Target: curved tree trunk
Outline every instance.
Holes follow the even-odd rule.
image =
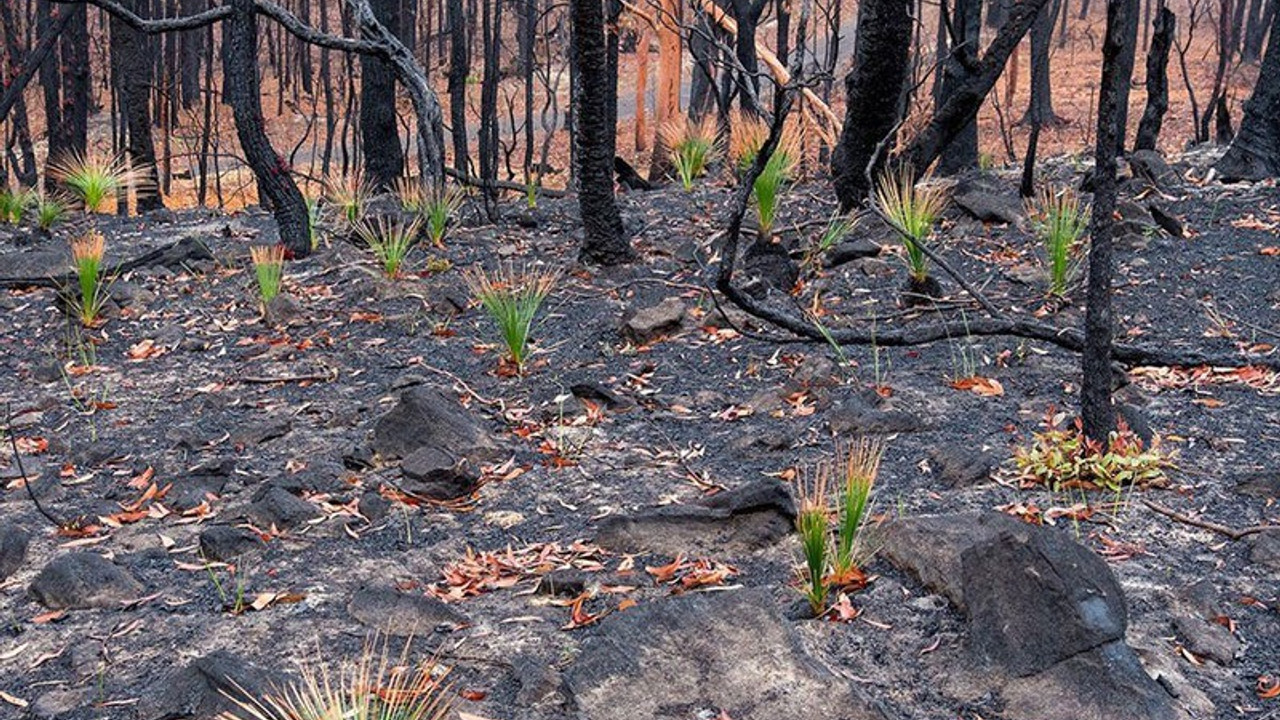
[[[609,80],[607,76],[603,10],[601,0],[570,0],[573,69],[577,79],[574,126],[578,156],[578,198],[584,235],[580,256],[581,261],[606,265],[622,264],[634,260],[635,255],[627,239],[614,194],[613,163],[606,106]]]
[[[377,191],[388,190],[404,170],[404,158],[397,127],[395,74],[390,65],[381,58],[369,55],[361,55],[360,129],[366,180]],[[375,17],[393,34],[399,31],[399,0],[372,0],[370,5]]]
[[[1134,145],[1134,150],[1152,150],[1156,149],[1164,115],[1168,107],[1168,90],[1167,67],[1172,41],[1176,33],[1176,15],[1166,6],[1162,5],[1158,11],[1154,23],[1154,32],[1146,63],[1146,79],[1147,101],[1138,129]]]
[[[260,200],[269,202],[279,229],[280,242],[298,258],[310,253],[309,216],[303,196],[291,178],[286,160],[275,152],[265,132],[257,67],[257,24],[254,0],[230,0],[231,14],[223,24],[224,68],[227,99],[232,108],[241,148],[256,177]]]
[[[954,14],[952,19],[953,47],[944,66],[941,94],[943,103],[961,86],[965,83],[978,58],[981,30],[981,18],[982,0],[956,0]],[[978,141],[976,117],[965,124],[955,135],[942,151],[938,169],[942,175],[952,175],[978,166]]]
[[[149,103],[153,66],[147,52],[149,38],[113,16],[110,21],[111,53],[119,72],[121,104],[128,135],[127,148],[131,164],[145,174],[145,180],[137,190],[137,211],[144,213],[164,208],[159,191],[155,149],[151,131],[151,119]],[[128,0],[130,9],[139,14],[145,13],[145,0]]]
[[[1225,154],[1214,166],[1225,181],[1251,181],[1280,176],[1280,13],[1274,13],[1270,36],[1253,94],[1244,106],[1244,113],[1239,130]]]
[[[910,39],[913,28],[912,0],[864,0],[859,4],[854,69],[845,77],[846,99],[846,114],[841,133],[833,152],[831,165],[834,187],[843,210],[847,211],[863,200],[870,191],[872,179],[878,172],[892,143],[902,112],[902,98],[909,76]]]
[[[1082,365],[1081,411],[1084,432],[1088,438],[1104,443],[1115,427],[1115,416],[1112,404],[1112,381],[1111,360],[1113,325],[1111,300],[1113,268],[1112,238],[1117,189],[1115,150],[1122,126],[1119,121],[1121,85],[1128,85],[1130,75],[1125,71],[1123,58],[1130,22],[1138,13],[1137,0],[1108,0],[1107,27],[1103,50],[1103,68],[1099,95],[1090,250],[1088,256],[1087,300]]]

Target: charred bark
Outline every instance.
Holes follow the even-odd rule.
[[[260,200],[269,203],[279,229],[280,242],[298,258],[310,254],[309,215],[303,196],[292,179],[286,160],[275,151],[265,133],[256,56],[258,30],[254,0],[229,0],[231,13],[223,24],[224,68],[228,101],[232,108],[238,137],[245,156],[256,177]]]
[[[981,16],[982,0],[956,0],[951,26],[951,38],[952,50],[944,64],[941,94],[943,104],[968,81],[969,76],[977,64],[981,30]],[[978,166],[978,139],[976,116],[964,124],[942,150],[938,170],[942,175],[952,175]]]
[[[842,208],[847,211],[863,200],[870,191],[872,179],[878,172],[893,141],[902,115],[902,99],[909,77],[909,58],[913,25],[911,0],[864,0],[859,4],[854,68],[845,78],[846,100],[846,117],[832,157],[833,183]]]
[[[394,71],[385,59],[369,55],[361,55],[360,130],[364,160],[365,178],[372,188],[379,191],[388,190],[404,170],[404,155],[398,132],[396,106],[396,85]],[[375,18],[393,33],[399,32],[399,0],[371,0],[370,5]]]
[[[1084,433],[1091,439],[1104,442],[1115,427],[1115,417],[1112,405],[1112,376],[1111,369],[1113,334],[1111,293],[1114,268],[1112,240],[1117,191],[1116,150],[1122,126],[1120,119],[1120,103],[1124,95],[1121,85],[1128,85],[1129,75],[1123,67],[1129,28],[1138,13],[1137,0],[1109,0],[1107,10],[1107,26],[1103,49],[1103,67],[1099,95],[1090,250],[1088,256],[1087,298],[1082,366],[1081,411]]]
[[[120,84],[118,91],[124,123],[127,129],[127,150],[132,165],[144,174],[145,179],[137,189],[137,209],[141,214],[164,208],[159,191],[155,148],[151,131],[150,96],[153,66],[148,53],[149,38],[113,16],[110,22],[111,52]],[[131,11],[143,12],[144,0],[128,0]]]
[[[1147,101],[1138,129],[1134,145],[1135,150],[1156,150],[1163,119],[1168,107],[1168,80],[1167,69],[1170,51],[1176,31],[1176,16],[1167,6],[1161,5],[1156,15],[1154,23],[1152,40],[1146,62],[1146,81]]]
[[[1057,125],[1060,121],[1053,108],[1052,99],[1051,56],[1051,41],[1056,18],[1061,9],[1061,0],[1053,0],[1042,8],[1030,32],[1031,42],[1031,64],[1030,103],[1023,122],[1037,122],[1042,124]]]
[[[1253,181],[1280,176],[1280,13],[1274,13],[1270,32],[1271,38],[1267,46],[1253,93],[1244,106],[1244,113],[1239,129],[1227,151],[1214,167],[1225,181]]]
[[[468,44],[467,25],[462,0],[447,0],[447,10],[450,41],[450,60],[448,78],[448,90],[450,101],[451,132],[454,155],[454,169],[465,175],[470,174],[469,165],[466,107],[466,84],[470,61],[470,52]]]
[[[578,158],[578,199],[584,234],[580,257],[582,261],[604,265],[624,264],[636,258],[627,239],[614,194],[613,171],[613,157],[610,153],[606,105],[609,80],[606,76],[606,56],[603,9],[601,0],[571,0],[572,58],[577,87],[575,95],[575,129]]]

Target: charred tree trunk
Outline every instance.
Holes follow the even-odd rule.
[[[79,5],[64,8],[60,11],[70,13],[72,17],[62,35],[60,46],[61,72],[61,89],[59,123],[55,126],[49,126],[49,157],[60,157],[70,153],[83,155],[87,149],[88,116],[90,101],[89,41],[86,6]]]
[[[49,60],[54,54],[61,34],[71,19],[70,15],[63,13],[56,18],[48,17],[40,20],[38,27],[39,39],[24,59],[22,67],[10,77],[0,97],[0,124],[4,121],[12,108],[16,107],[23,97],[23,93],[32,78],[39,72],[43,85],[46,66],[50,65]],[[55,83],[53,108],[55,113],[57,109],[56,91],[58,83]],[[57,67],[55,62],[52,68],[56,74]],[[45,7],[42,2],[38,7]]]
[[[1126,12],[1123,38],[1124,44],[1117,59],[1117,70],[1123,78],[1118,87],[1116,114],[1117,131],[1116,136],[1116,156],[1124,155],[1127,134],[1130,90],[1132,77],[1136,61],[1137,43],[1140,15],[1139,8],[1135,7],[1131,12]],[[1117,0],[1108,0],[1108,8]]]
[[[911,164],[918,177],[923,175],[937,158],[943,147],[974,119],[983,101],[1000,76],[1010,55],[1027,32],[1039,11],[1049,0],[1022,0],[1011,8],[1009,17],[974,68],[965,83],[948,96],[947,101],[936,110],[930,121],[903,152],[904,161]]]
[[[1088,256],[1088,273],[1084,347],[1082,353],[1081,412],[1085,436],[1104,443],[1116,426],[1112,400],[1111,354],[1113,338],[1113,323],[1111,302],[1113,267],[1112,239],[1117,189],[1115,149],[1123,126],[1119,121],[1122,86],[1128,84],[1129,76],[1124,67],[1124,54],[1131,22],[1138,14],[1137,0],[1108,0],[1107,27],[1103,50],[1103,68],[1099,95],[1090,250]]]
[[[756,104],[759,97],[759,64],[755,44],[755,40],[760,19],[770,0],[731,0],[734,18],[737,24],[737,31],[734,45],[737,64],[740,66],[737,73],[738,81],[739,102],[743,112],[759,116],[763,109]]]
[[[1031,43],[1031,66],[1030,103],[1023,122],[1038,122],[1042,124],[1057,125],[1060,121],[1053,108],[1052,98],[1051,63],[1051,41],[1056,18],[1061,8],[1061,0],[1054,0],[1043,7],[1030,31]]]
[[[943,103],[968,81],[970,74],[977,65],[981,30],[981,0],[956,0],[951,26],[952,32],[952,49],[944,66],[944,78],[942,91]],[[965,123],[943,149],[939,162],[939,173],[946,175],[955,174],[978,166],[978,143],[976,116]]]
[[[1146,81],[1147,101],[1138,129],[1134,145],[1135,150],[1156,150],[1164,115],[1168,107],[1168,83],[1167,68],[1171,46],[1176,32],[1176,16],[1167,6],[1161,5],[1156,15],[1154,23],[1152,41],[1146,61]]]
[[[110,48],[113,60],[118,72],[120,104],[127,132],[127,150],[132,165],[144,173],[145,179],[137,189],[137,209],[141,214],[164,208],[159,191],[155,149],[151,131],[150,96],[153,66],[148,51],[150,38],[128,26],[124,22],[113,16],[110,21]],[[130,10],[140,15],[146,14],[145,0],[126,0]]]
[[[606,56],[602,0],[571,0],[572,58],[577,87],[574,95],[576,144],[578,156],[578,198],[584,235],[580,256],[581,261],[606,265],[624,264],[636,258],[627,239],[614,194],[613,159],[610,148],[606,106],[609,80],[606,75]]]
[[[387,190],[404,171],[404,153],[399,139],[396,108],[396,85],[394,71],[384,59],[369,55],[361,55],[360,129],[366,181],[377,191]],[[393,33],[399,33],[399,0],[371,0],[370,5],[377,20]]]
[[[909,77],[909,59],[913,26],[912,0],[864,0],[859,4],[854,69],[845,77],[846,99],[846,117],[832,157],[832,173],[835,190],[843,210],[849,211],[866,197],[893,141],[902,115],[902,99]]]
[[[275,151],[265,133],[257,65],[257,24],[254,0],[230,0],[231,15],[223,23],[224,69],[227,99],[232,108],[238,137],[245,156],[255,175],[260,201],[269,202],[279,229],[280,242],[298,258],[310,253],[309,216],[303,196],[292,179],[286,160]]]
[[[1248,25],[1246,29],[1245,38],[1242,54],[1242,59],[1250,62],[1255,61],[1261,56],[1263,47],[1272,18],[1280,5],[1280,0],[1254,0]],[[1254,10],[1259,9],[1258,18],[1253,17]]]
[[[470,166],[468,146],[466,106],[466,84],[470,61],[466,18],[463,6],[463,0],[447,0],[447,10],[450,39],[450,63],[448,77],[448,89],[450,100],[451,131],[454,153],[454,169],[464,175],[470,175]]]
[[[496,218],[498,155],[497,92],[498,88],[501,39],[500,0],[480,0],[482,7],[482,24],[483,64],[481,90],[480,124],[478,141],[479,171],[486,210],[491,220]]]
[[[204,52],[203,43],[206,32],[203,28],[182,33],[180,37],[180,70],[181,100],[183,109],[190,109],[200,102],[200,87],[201,59]],[[198,0],[181,0],[179,7],[183,15],[193,15],[203,9],[205,4]]]
[[[689,111],[690,117],[696,120],[700,119],[716,107],[716,79],[717,75],[716,56],[717,49],[712,39],[715,32],[701,6],[695,8],[694,25],[690,33],[689,45],[692,62],[690,85],[690,102]]]

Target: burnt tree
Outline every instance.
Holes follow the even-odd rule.
[[[1042,8],[1030,31],[1031,45],[1031,63],[1030,102],[1023,122],[1056,125],[1062,121],[1054,111],[1052,102],[1051,43],[1055,20],[1061,9],[1062,0],[1053,0]]]
[[[404,171],[404,155],[398,132],[396,106],[396,84],[394,71],[385,59],[371,55],[361,55],[360,107],[360,130],[364,161],[365,179],[377,191],[387,190]],[[376,19],[393,33],[399,33],[400,23],[399,0],[370,0],[370,6]]]
[[[150,96],[153,66],[148,53],[149,38],[130,27],[120,19],[113,17],[110,21],[110,48],[113,62],[120,85],[117,91],[127,137],[126,147],[131,164],[145,174],[145,180],[137,189],[137,208],[140,213],[150,212],[164,207],[159,191],[156,163],[156,152],[151,130]],[[136,13],[145,10],[146,0],[126,0],[128,7]]]
[[[1168,83],[1167,68],[1171,46],[1176,32],[1176,17],[1172,11],[1162,3],[1154,21],[1152,40],[1146,62],[1146,82],[1147,100],[1134,143],[1134,150],[1152,150],[1156,149],[1164,115],[1168,108]]]
[[[893,141],[902,115],[903,96],[909,79],[911,36],[913,27],[912,0],[863,0],[858,7],[858,27],[855,42],[854,68],[845,78],[846,100],[846,117],[832,157],[831,165],[834,188],[843,210],[847,211],[862,201],[871,190],[873,177],[877,174]]]
[[[953,13],[949,23],[951,51],[943,65],[942,81],[939,95],[941,103],[945,103],[966,81],[971,70],[977,63],[981,31],[981,0],[956,0]],[[942,151],[938,169],[944,175],[955,174],[978,166],[978,139],[976,116],[963,125]],[[944,16],[939,22],[946,21]]]
[[[1091,217],[1084,344],[1082,352],[1081,412],[1084,434],[1091,439],[1104,443],[1116,426],[1112,404],[1112,345],[1113,339],[1112,294],[1114,213],[1117,193],[1116,151],[1122,127],[1119,116],[1123,85],[1127,86],[1130,80],[1123,59],[1130,21],[1138,15],[1137,0],[1108,0],[1106,34],[1103,47],[1103,67],[1099,94],[1094,179],[1094,196]]]
[[[463,6],[463,0],[447,0],[447,11],[450,42],[448,81],[448,91],[450,102],[451,133],[454,153],[454,169],[464,176],[470,175],[467,128],[466,103],[466,89],[470,60],[466,16]]]
[[[1268,42],[1253,93],[1244,106],[1244,114],[1238,131],[1224,155],[1214,167],[1226,181],[1251,181],[1280,176],[1280,13],[1274,13]]]
[[[982,56],[971,69],[963,84],[950,93],[946,101],[936,109],[931,119],[902,152],[903,161],[911,164],[918,178],[922,176],[939,156],[943,148],[973,120],[988,94],[1002,73],[1009,57],[1027,32],[1040,10],[1050,0],[1021,0],[1010,9],[1009,16]]]
[[[576,78],[574,134],[578,160],[578,199],[584,232],[583,244],[579,256],[582,261],[604,265],[624,264],[636,258],[627,238],[614,195],[612,143],[608,136],[613,130],[608,124],[607,100],[609,80],[607,76],[604,19],[601,0],[570,0],[572,40],[572,69]]]
[[[759,65],[755,42],[757,31],[763,11],[769,6],[769,0],[729,0],[729,5],[737,25],[734,48],[737,63],[740,67],[737,72],[739,101],[742,111],[758,116],[762,110],[757,104],[759,96]]]

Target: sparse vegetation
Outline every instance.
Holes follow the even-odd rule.
[[[74,154],[50,164],[50,173],[82,206],[87,213],[101,213],[108,200],[117,199],[131,188],[139,189],[148,176],[142,168],[134,167],[121,158],[106,158],[88,154],[84,155]]]
[[[683,187],[687,191],[692,190],[694,180],[703,176],[709,164],[717,159],[721,146],[716,118],[713,113],[707,113],[698,121],[686,117],[674,118],[663,124],[659,131],[661,142],[666,149]]]
[[[1042,189],[1037,199],[1027,201],[1027,211],[1036,234],[1041,241],[1049,294],[1054,297],[1060,298],[1065,296],[1070,282],[1076,274],[1079,263],[1078,257],[1081,241],[1088,228],[1090,210],[1081,204],[1079,196],[1068,187],[1056,192],[1047,187]]]
[[[227,720],[444,720],[452,710],[453,694],[447,682],[448,670],[432,661],[412,662],[407,655],[409,647],[398,657],[390,657],[385,646],[380,651],[375,648],[375,641],[369,641],[360,657],[354,660],[340,661],[336,670],[328,670],[324,665],[304,664],[299,682],[284,687],[261,698],[244,698],[245,690],[229,695],[238,708],[222,716]]]
[[[417,241],[421,230],[421,220],[408,220],[398,217],[377,217],[363,222],[356,226],[356,234],[373,252],[385,276],[390,279],[398,278],[402,271],[405,260],[410,250]]]
[[[82,324],[86,327],[94,326],[99,322],[103,306],[109,297],[108,288],[109,283],[104,280],[102,266],[105,250],[105,240],[102,234],[94,229],[71,241],[72,266],[77,278],[78,296],[73,303]]]
[[[877,477],[885,448],[883,442],[877,439],[860,438],[837,452],[837,466],[841,472],[843,481],[841,489],[836,550],[833,559],[833,571],[835,583],[839,585],[860,584],[866,580],[859,567],[866,561],[865,525],[867,521],[870,496]]]
[[[793,180],[799,161],[800,146],[798,136],[794,133],[784,132],[782,138],[754,183],[752,199],[756,210],[760,238],[771,238],[782,194],[786,184]]]
[[[899,235],[903,243],[910,279],[916,286],[923,286],[929,279],[929,259],[920,246],[931,234],[945,204],[945,195],[940,187],[927,183],[917,183],[910,169],[904,166],[894,170],[889,170],[882,174],[877,184],[874,200],[879,211]]]
[[[259,297],[265,309],[279,294],[282,286],[283,272],[285,257],[285,249],[282,245],[251,246],[250,251],[251,262],[254,270]]]
[[[6,189],[0,192],[0,221],[15,225],[20,224],[27,211],[32,205],[35,196],[33,191],[21,189],[16,190]]]
[[[802,592],[814,616],[820,618],[826,611],[830,589],[827,576],[828,558],[830,546],[829,526],[831,514],[829,487],[831,475],[829,466],[821,463],[816,471],[806,477],[802,475],[797,484],[798,505],[796,519],[797,531],[800,537],[804,566],[800,580]]]
[[[1168,482],[1166,471],[1174,466],[1173,456],[1162,448],[1157,436],[1148,448],[1120,417],[1118,427],[1105,444],[1086,439],[1079,418],[1067,426],[1065,415],[1051,413],[1043,420],[1043,429],[1034,433],[1030,447],[1019,448],[1015,454],[1015,464],[1019,478],[1024,484],[1045,486],[1055,492],[1066,490],[1104,490],[1117,493],[1126,488],[1160,486]]]
[[[349,176],[331,177],[325,182],[326,198],[336,211],[341,222],[351,229],[358,227],[364,220],[368,204],[372,197],[372,189],[362,175],[354,174]]]
[[[553,270],[515,270],[513,265],[506,264],[493,273],[477,268],[465,273],[464,277],[474,296],[497,326],[507,351],[507,358],[518,373],[523,373],[528,357],[530,336],[537,312],[558,282],[561,273]]]
[[[42,230],[47,232],[65,219],[67,213],[66,207],[61,201],[54,197],[41,193],[36,196],[34,202],[34,209],[37,226]]]
[[[435,247],[440,248],[444,247],[444,238],[450,224],[454,219],[465,201],[466,196],[462,189],[441,184],[424,193],[422,207],[419,212],[430,240]]]

